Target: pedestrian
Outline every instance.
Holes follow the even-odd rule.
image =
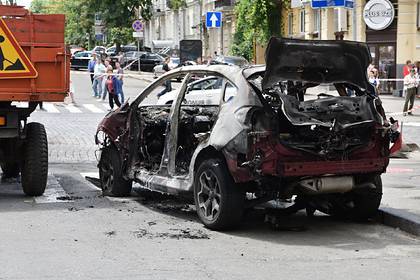
[[[379,79],[379,72],[377,68],[373,68],[372,70],[374,74],[375,81],[377,94],[379,95],[380,92],[379,91],[380,82]]]
[[[116,91],[116,86],[118,83],[117,78],[114,74],[113,76],[113,72],[112,68],[108,68],[107,73],[108,75],[106,79],[106,89],[108,93],[109,102],[110,110],[113,110],[114,106],[114,102],[119,108],[121,105],[121,104],[118,99],[118,95]]]
[[[103,80],[106,70],[105,66],[104,66],[102,61],[99,57],[99,59],[97,59],[94,69],[94,78],[92,86],[94,94],[93,95],[94,97],[99,99],[100,100],[102,93],[103,88],[102,85]]]
[[[159,93],[157,95],[158,98],[167,93],[168,92],[172,91],[171,83],[170,79],[168,79],[164,82],[164,86],[165,88]],[[170,71],[168,64],[170,60],[169,56],[168,58],[167,56],[164,61],[162,69],[166,72]]]
[[[405,65],[403,67],[403,78],[404,78],[408,75],[410,74],[411,66],[411,60],[407,60]]]
[[[94,69],[96,62],[96,53],[93,53],[91,58],[88,63],[88,70],[90,74],[91,82],[93,85],[94,75]]]
[[[104,79],[103,78],[102,87],[102,101],[105,101],[107,94],[106,86],[106,82],[107,78],[106,77],[108,74],[106,74]],[[104,63],[106,73],[108,73],[108,70],[113,70],[112,66],[111,66],[109,61],[107,60],[105,60]]]
[[[375,95],[379,94],[378,93],[379,81],[375,74],[375,72],[376,71],[372,70],[369,73],[369,82],[373,87],[374,85],[375,91]]]
[[[412,68],[409,74],[404,77],[404,89],[406,90],[405,105],[404,103],[403,113],[405,117],[407,114],[412,115],[411,111],[413,107],[416,94],[418,85],[418,76],[416,73],[414,68]]]
[[[124,99],[123,85],[124,71],[121,67],[120,63],[118,62],[115,63],[116,68],[117,80],[118,84],[117,91],[117,95],[119,96],[121,104],[123,105],[125,97]]]

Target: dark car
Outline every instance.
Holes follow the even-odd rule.
[[[212,65],[219,64],[230,65],[234,65],[241,66],[241,67],[249,65],[249,63],[245,58],[238,56],[218,56],[211,60],[209,64]]]
[[[147,52],[139,51],[130,51],[123,54],[122,57],[116,56],[111,57],[111,63],[114,67],[115,63],[115,62],[120,61],[122,67],[130,66],[130,65],[133,61],[138,60],[138,59],[141,55],[146,53]]]
[[[123,45],[122,47],[121,45],[120,51],[123,53],[131,52],[133,51],[137,51],[137,46],[133,45]],[[106,54],[109,56],[113,56],[117,55],[116,50],[116,46],[109,47],[111,48],[106,49]]]
[[[205,226],[219,230],[231,228],[240,222],[244,210],[274,200],[286,201],[290,206],[282,210],[288,215],[304,208],[310,214],[317,210],[334,216],[367,219],[375,215],[382,197],[381,175],[388,166],[390,152],[396,150],[402,141],[393,119],[388,121],[374,87],[368,81],[365,73],[371,59],[368,47],[365,43],[342,41],[312,41],[272,38],[267,49],[267,66],[251,66],[244,68],[229,65],[191,66],[177,68],[165,74],[145,89],[134,101],[107,115],[99,125],[95,142],[100,145],[101,154],[98,166],[102,190],[105,195],[123,196],[130,194],[133,180],[148,190],[193,196],[198,216]],[[223,80],[217,98],[211,98],[215,91],[201,90],[204,103],[196,99],[189,101],[186,97],[192,89],[190,85],[197,77],[218,77]],[[156,95],[162,91],[162,83],[183,76],[182,85],[175,91],[172,105],[156,105]],[[312,93],[304,96],[308,100],[300,100],[300,93],[310,88]],[[324,93],[325,85],[335,87],[334,91]],[[356,95],[347,97],[347,90],[352,90]],[[396,143],[390,149],[390,142]]]
[[[70,61],[71,65],[71,68],[75,70],[83,69],[87,69],[89,60],[92,58],[92,54],[91,51],[83,51],[75,53],[73,56],[72,56]]]
[[[164,59],[161,55],[154,53],[143,53],[140,58],[140,65],[141,71],[149,72],[153,72],[153,69],[155,66],[163,63]],[[129,69],[134,70],[138,70],[138,60],[135,60]]]

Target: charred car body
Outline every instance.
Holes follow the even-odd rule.
[[[214,229],[230,228],[239,222],[244,209],[275,199],[293,199],[294,205],[285,210],[292,212],[305,208],[310,212],[316,209],[329,214],[365,219],[375,214],[382,197],[381,173],[385,172],[389,160],[390,142],[399,142],[399,134],[385,118],[381,104],[366,77],[366,69],[371,59],[366,45],[354,42],[311,41],[271,38],[266,55],[267,67],[257,66],[242,68],[224,65],[183,67],[169,72],[145,89],[136,100],[107,115],[99,125],[96,140],[101,146],[101,156],[98,164],[103,192],[110,195],[122,196],[130,193],[133,180],[145,188],[172,194],[193,193],[199,219],[208,227]],[[192,80],[207,76],[220,76],[223,80],[218,104],[189,104],[184,100]],[[155,106],[146,102],[166,80],[182,76],[183,80],[180,90],[172,104]],[[302,101],[304,90],[321,84],[328,84],[335,87],[338,97],[320,93],[317,99]],[[352,97],[345,95],[349,89],[356,94]],[[226,88],[230,88],[229,97],[225,96]]]

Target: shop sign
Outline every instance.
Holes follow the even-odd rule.
[[[387,0],[371,0],[365,4],[363,13],[363,17],[365,22],[368,27],[374,30],[382,30],[387,28],[393,21],[395,16],[395,12],[392,3]]]

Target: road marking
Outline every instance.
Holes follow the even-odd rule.
[[[85,173],[80,173],[80,174],[84,180],[85,179],[87,178],[85,177],[90,177],[94,178],[99,179],[99,172],[87,172]],[[93,184],[88,181],[89,185],[88,183],[87,185],[89,188],[97,191],[99,188]]]
[[[401,173],[409,173],[414,171],[414,170],[409,168],[393,167],[388,167],[387,169],[387,173],[394,173],[392,174]]]
[[[43,109],[45,110],[49,113],[60,113],[60,111],[56,108],[54,104],[50,103],[43,103]]]
[[[104,113],[104,111],[97,107],[93,104],[83,104],[84,107],[90,111],[94,113]]]
[[[76,107],[75,108],[74,104],[69,104],[66,106],[63,107],[69,111],[69,112],[74,113],[82,113],[82,111]]]
[[[31,199],[26,199],[25,202],[32,203],[34,202],[38,204],[53,203],[71,202],[72,201],[66,200],[60,200],[56,198],[64,197],[68,196],[64,189],[62,187],[57,179],[54,175],[50,174],[49,173],[48,177],[46,190],[42,196],[30,198]]]
[[[403,125],[404,126],[419,127],[420,127],[420,122],[404,122]]]
[[[105,108],[108,110],[112,108],[108,105],[110,104],[102,104],[104,108]]]

